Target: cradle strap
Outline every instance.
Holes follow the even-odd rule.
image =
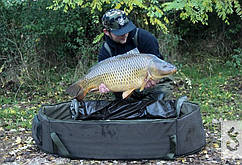
[[[111,57],[112,57],[112,53],[110,48],[108,44],[105,42],[104,45],[105,49],[106,49],[110,56]]]
[[[170,145],[170,152],[163,158],[169,160],[170,160],[175,158],[176,150],[177,143],[176,136],[177,135],[172,135],[169,137]]]
[[[52,132],[51,134],[51,138],[56,146],[58,151],[64,156],[68,157],[70,154],[69,152],[64,145],[58,136],[55,132]]]

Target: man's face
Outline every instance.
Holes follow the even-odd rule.
[[[127,42],[127,38],[129,34],[130,33],[127,33],[123,35],[119,36],[116,35],[111,32],[110,32],[105,29],[104,28],[104,33],[109,36],[112,40],[120,44],[125,44]]]
[[[118,36],[112,33],[112,32],[108,33],[110,34],[110,38],[114,41],[121,44],[125,44],[127,40],[127,38],[129,34],[130,33],[123,34],[125,35]]]

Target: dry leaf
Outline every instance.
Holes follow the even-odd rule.
[[[18,137],[17,138],[15,142],[18,144],[20,144],[22,140],[20,139],[22,138]]]
[[[213,145],[214,148],[219,148],[219,144],[215,143]]]

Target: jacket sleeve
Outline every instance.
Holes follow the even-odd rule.
[[[159,45],[157,40],[154,35],[153,35],[149,32],[143,29],[140,29],[138,36],[138,48],[141,53],[148,53],[156,55],[158,57],[163,60],[164,58],[160,53],[159,49]]]
[[[110,57],[110,56],[107,50],[105,49],[104,44],[104,42],[100,50],[99,51],[98,58],[98,62],[99,62],[106,59]]]

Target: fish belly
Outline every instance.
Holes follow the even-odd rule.
[[[119,74],[111,74],[108,76],[104,76],[103,82],[107,87],[109,89],[114,92],[121,92],[126,91],[132,89],[136,89],[140,88],[143,83],[146,76],[145,72],[143,75],[142,73],[138,74],[137,73],[135,74],[131,72],[127,72],[123,73],[122,72]]]

